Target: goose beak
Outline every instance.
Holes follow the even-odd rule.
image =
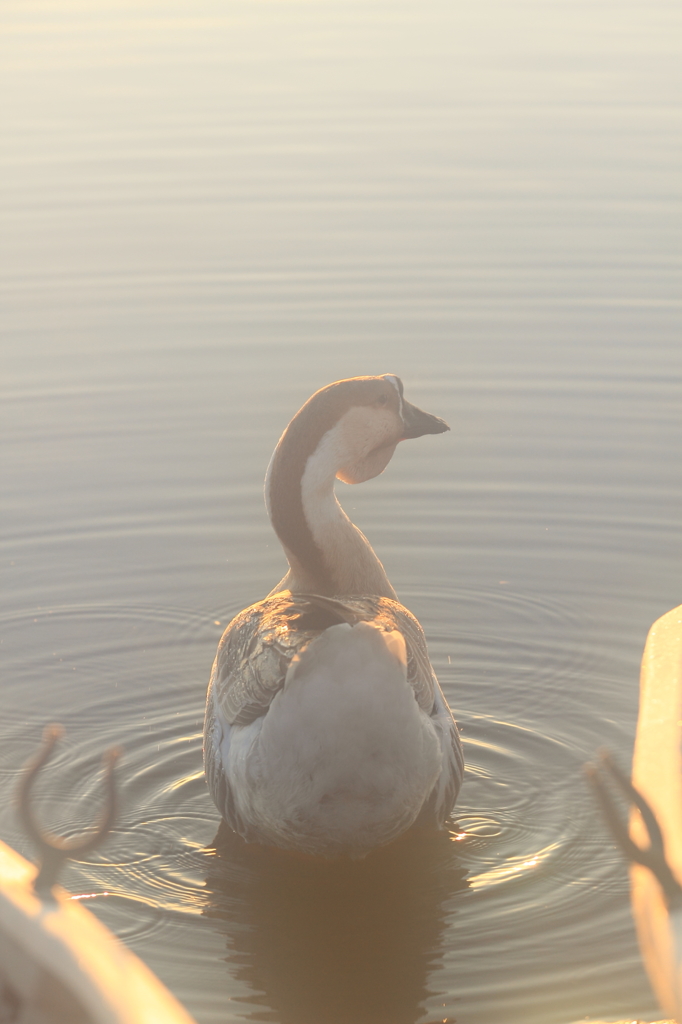
[[[416,438],[428,434],[436,434],[449,431],[450,427],[443,419],[427,413],[403,399],[402,408],[402,415],[404,426],[402,440]]]

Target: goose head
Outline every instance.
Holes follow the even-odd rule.
[[[400,441],[432,433],[440,433],[450,429],[444,420],[420,410],[404,398],[402,381],[395,375],[388,374],[381,377],[358,378],[338,383],[351,386],[340,392],[350,403],[337,422],[337,448],[339,465],[334,476],[349,484],[358,484],[379,475],[386,467]]]
[[[386,467],[400,441],[425,435],[444,432],[450,429],[445,421],[419,409],[404,398],[402,381],[392,373],[380,376],[351,378],[333,383],[317,391],[294,416],[281,438],[272,460],[281,452],[283,462],[289,463],[294,450],[298,455],[297,464],[304,464],[318,452],[330,475],[350,484],[360,483],[379,475]]]
[[[450,430],[444,420],[421,410],[405,400],[401,378],[391,374],[346,379],[327,385],[312,395],[290,422],[279,441],[272,458],[266,479],[266,502],[272,523],[292,563],[291,556],[311,567],[308,575],[323,593],[321,583],[325,524],[329,524],[341,510],[333,495],[334,478],[353,485],[378,476],[385,469],[400,441]]]

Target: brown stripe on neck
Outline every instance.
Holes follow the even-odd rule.
[[[334,383],[315,393],[291,420],[278,444],[270,472],[269,487],[269,502],[271,522],[281,542],[296,558],[311,581],[305,585],[319,593],[331,595],[336,593],[335,581],[314,538],[305,516],[302,501],[302,480],[308,458],[313,454],[322,438],[351,406],[369,404],[376,399],[376,388],[366,386],[368,381],[376,381],[377,388],[385,385],[381,378],[359,377]]]

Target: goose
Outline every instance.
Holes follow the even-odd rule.
[[[445,421],[408,403],[399,377],[386,374],[343,379],[316,391],[289,423],[274,451],[265,480],[266,507],[289,564],[289,571],[266,598],[240,612],[228,625],[220,640],[208,687],[204,729],[204,768],[210,795],[230,828],[248,842],[325,858],[360,858],[400,837],[414,825],[442,828],[454,805],[463,777],[463,754],[458,729],[429,660],[424,633],[417,619],[401,604],[368,540],[343,511],[334,493],[335,478],[354,485],[383,472],[400,441],[450,430]]]

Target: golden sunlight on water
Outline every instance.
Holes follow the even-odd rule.
[[[400,0],[92,0],[5,0],[0,38],[1,139],[0,252],[3,471],[0,612],[1,838],[30,856],[11,804],[16,776],[49,721],[62,721],[68,732],[37,797],[47,824],[66,835],[82,832],[99,803],[98,758],[110,745],[121,744],[122,811],[106,848],[69,867],[64,883],[160,975],[199,1023],[354,1024],[566,1024],[579,1020],[660,1018],[642,966],[630,917],[627,873],[582,779],[582,765],[606,745],[628,764],[636,722],[638,662],[650,622],[680,602],[681,504],[682,349],[679,344],[679,108],[682,14],[666,0],[611,2]],[[338,378],[389,372],[400,374],[409,400],[448,420],[452,433],[402,443],[385,474],[351,490],[339,483],[340,502],[373,543],[399,595],[424,625],[433,664],[462,730],[468,771],[449,832],[417,835],[354,865],[305,864],[246,846],[222,829],[202,777],[201,732],[208,673],[222,629],[241,608],[265,596],[283,574],[284,560],[263,508],[263,478],[272,450],[290,417],[316,389]]]

